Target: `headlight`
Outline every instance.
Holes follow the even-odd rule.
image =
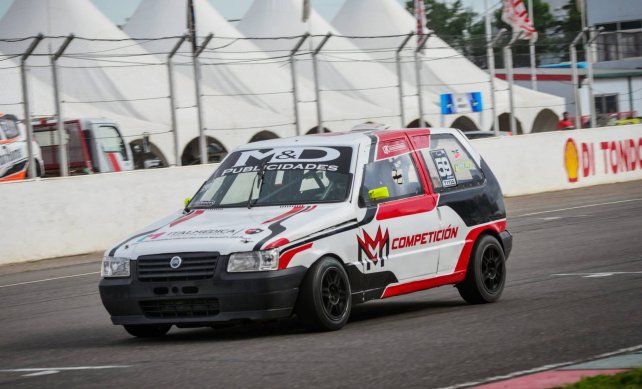
[[[245,272],[262,271],[277,270],[279,262],[279,254],[277,249],[266,251],[259,251],[236,253],[232,254],[229,259],[227,269],[228,272]]]
[[[103,258],[101,270],[101,277],[105,278],[128,277],[130,276],[130,259],[126,258],[114,257],[107,257],[109,256]]]

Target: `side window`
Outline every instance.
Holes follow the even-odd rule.
[[[128,160],[128,157],[124,143],[118,131],[115,127],[111,126],[103,126],[101,125],[95,129],[96,137],[103,151],[109,153],[113,152],[120,153],[123,159],[124,160]]]
[[[484,179],[483,174],[468,152],[454,136],[445,134],[431,136],[429,149],[422,149],[421,153],[429,173],[431,182],[433,187],[436,192],[443,192],[451,190],[480,185]]]
[[[18,137],[20,134],[19,130],[15,121],[11,120],[0,120],[0,129],[3,130],[6,139],[12,139]]]
[[[370,205],[418,195],[423,193],[423,189],[415,166],[409,153],[399,156],[373,162],[366,165],[360,195],[366,205]]]

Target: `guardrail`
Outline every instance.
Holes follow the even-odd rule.
[[[148,170],[37,180],[0,184],[0,264],[19,262],[100,251],[151,223],[180,209],[185,198],[191,196],[208,176],[215,170],[215,164],[188,167]],[[554,132],[476,140],[474,144],[497,176],[506,197],[642,179],[642,125],[604,128]]]

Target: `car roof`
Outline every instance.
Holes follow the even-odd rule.
[[[373,137],[382,138],[389,138],[398,135],[413,133],[456,133],[460,131],[450,128],[416,128],[394,129],[380,129],[376,128],[371,130],[365,129],[356,131],[334,132],[330,133],[316,134],[283,138],[273,139],[250,143],[239,147],[239,150],[255,149],[260,148],[283,147],[291,146],[295,144],[303,146],[353,146],[362,143],[373,143]]]

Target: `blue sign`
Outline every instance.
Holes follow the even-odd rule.
[[[478,112],[483,112],[483,107],[482,96],[481,92],[472,92],[470,93],[444,94],[440,94],[441,106],[441,113],[445,115]]]

